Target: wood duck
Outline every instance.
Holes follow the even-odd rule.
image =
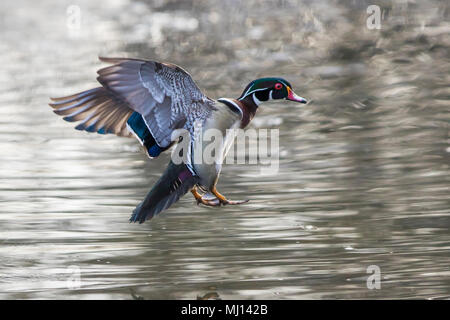
[[[72,122],[81,121],[74,129],[103,134],[110,133],[125,137],[135,136],[143,146],[150,159],[157,157],[177,142],[172,140],[172,133],[178,129],[186,129],[191,139],[189,146],[187,161],[177,164],[171,160],[166,170],[141,203],[134,210],[129,222],[141,223],[168,208],[190,190],[198,202],[207,206],[232,205],[248,202],[230,200],[217,191],[216,186],[222,165],[199,163],[193,163],[192,158],[199,137],[194,135],[194,123],[200,123],[204,132],[209,128],[214,128],[226,133],[229,128],[245,128],[252,119],[261,103],[273,99],[284,99],[304,103],[308,102],[293,92],[291,84],[282,78],[263,78],[254,80],[248,84],[238,99],[221,98],[215,101],[204,95],[187,72],[180,67],[173,64],[137,59],[100,57],[101,61],[112,64],[99,70],[97,79],[101,86],[69,96],[60,98],[51,98],[53,111],[67,121]],[[228,134],[224,141],[222,152],[217,153],[223,160],[235,137]]]

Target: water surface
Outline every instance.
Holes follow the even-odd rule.
[[[0,3],[0,55],[2,62],[0,77],[0,298],[133,299],[132,293],[147,299],[192,299],[213,292],[222,299],[389,298],[450,298],[450,178],[449,173],[450,67],[449,6],[447,1],[407,2],[380,1],[383,13],[382,30],[369,30],[366,25],[368,2],[340,1],[169,1],[75,1],[4,1]],[[291,81],[297,93],[311,100],[310,104],[274,103],[261,106],[252,128],[280,128],[280,163],[277,175],[260,175],[259,166],[231,165],[225,166],[218,189],[232,199],[252,199],[244,206],[217,209],[197,206],[190,194],[159,217],[144,224],[128,224],[128,217],[168,163],[169,154],[149,162],[136,140],[80,132],[51,112],[48,96],[62,96],[96,86],[96,70],[101,67],[97,55],[139,57],[173,62],[186,68],[209,97],[238,97],[248,81],[264,76],[281,76]],[[373,264],[381,268],[381,290],[367,289],[367,268]],[[79,9],[80,25],[72,19]],[[77,269],[81,282],[74,281]]]

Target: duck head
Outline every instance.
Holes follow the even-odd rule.
[[[295,94],[290,83],[282,78],[262,78],[251,81],[244,90],[242,94],[238,99],[240,101],[250,103],[248,102],[253,102],[257,106],[266,101],[273,100],[284,99],[301,103],[307,103],[306,99]]]

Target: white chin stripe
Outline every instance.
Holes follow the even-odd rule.
[[[253,100],[258,107],[261,103],[261,101],[257,98],[255,93],[253,93],[252,98],[253,96]]]

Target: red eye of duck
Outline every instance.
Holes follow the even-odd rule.
[[[277,91],[278,90],[282,89],[282,87],[283,87],[281,83],[276,83],[274,87]]]

